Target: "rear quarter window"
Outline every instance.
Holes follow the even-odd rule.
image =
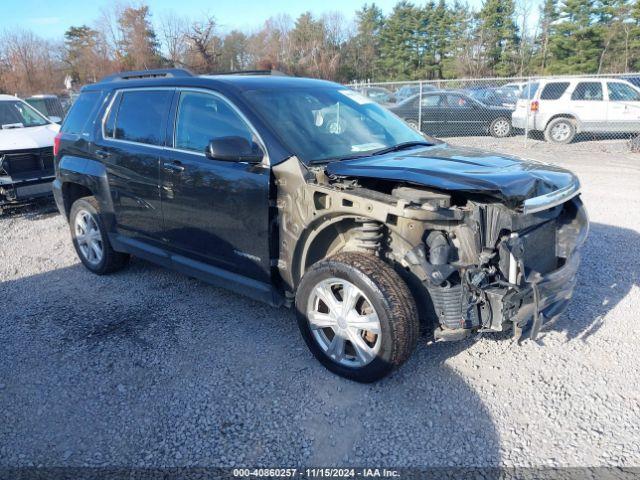
[[[86,133],[92,123],[93,115],[102,97],[101,92],[95,91],[81,93],[72,106],[63,123],[61,129],[63,133],[79,134]]]
[[[540,98],[542,100],[557,100],[562,96],[569,86],[569,82],[551,82],[546,84],[541,93]]]
[[[106,134],[116,139],[152,145],[160,145],[164,143],[164,129],[173,94],[173,90],[142,90],[138,91],[123,91],[115,101],[106,124]],[[110,122],[114,122],[115,128],[111,133],[110,128]]]

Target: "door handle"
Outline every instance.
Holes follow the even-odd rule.
[[[180,161],[176,160],[172,161],[167,161],[163,163],[163,167],[167,170],[175,173],[179,173],[184,172],[185,168]]]
[[[100,159],[105,159],[110,157],[111,155],[110,151],[99,149],[95,151],[95,155]]]

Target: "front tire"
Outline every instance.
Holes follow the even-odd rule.
[[[70,211],[69,222],[74,247],[83,265],[92,272],[100,275],[114,272],[123,268],[129,260],[129,255],[114,251],[109,241],[100,213],[100,207],[94,196],[77,199],[73,204]]]
[[[296,294],[296,308],[299,328],[304,339],[314,356],[329,370],[343,377],[360,382],[367,383],[381,379],[407,360],[415,348],[419,334],[419,322],[415,302],[406,284],[390,266],[375,256],[359,253],[345,252],[315,264],[304,274]]]

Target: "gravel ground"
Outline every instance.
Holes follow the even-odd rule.
[[[464,138],[457,141],[558,163],[579,173],[592,223],[576,295],[567,313],[537,341],[517,346],[508,338],[487,336],[458,343],[420,344],[412,360],[390,377],[374,385],[359,385],[331,375],[314,360],[302,342],[290,310],[275,309],[137,260],[117,275],[98,277],[85,270],[74,255],[65,221],[49,208],[25,209],[0,217],[0,296],[2,300],[0,338],[0,466],[201,466],[370,465],[401,466],[640,466],[640,370],[637,366],[640,338],[636,331],[640,299],[638,284],[640,265],[640,156],[626,153],[622,139],[590,148],[554,147],[533,140],[523,152],[521,139]]]

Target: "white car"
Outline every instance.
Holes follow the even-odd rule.
[[[21,99],[7,95],[0,95],[0,210],[6,205],[45,196],[52,195],[51,183],[54,177],[53,144],[60,127],[51,121]]]
[[[640,132],[640,90],[627,81],[613,78],[587,78],[549,79],[531,82],[522,92],[512,116],[512,127],[543,132],[546,141],[563,144],[570,143],[578,133],[584,132],[613,133]]]

